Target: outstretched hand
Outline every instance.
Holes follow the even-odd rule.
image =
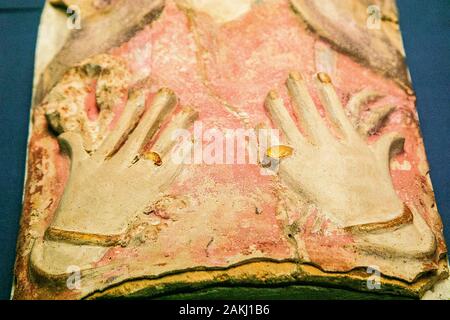
[[[369,145],[346,114],[327,74],[319,73],[316,77],[316,83],[322,103],[326,111],[330,124],[321,116],[309,93],[304,80],[299,73],[291,73],[286,83],[296,116],[301,124],[302,132],[289,114],[277,92],[273,91],[268,94],[265,105],[273,122],[282,130],[289,146],[293,148],[293,154],[280,162],[279,174],[285,183],[308,200],[315,203],[333,220],[341,227],[353,231],[370,231],[398,226],[412,221],[413,217],[408,207],[404,205],[395,192],[391,179],[389,163],[393,154],[403,149],[404,138],[396,133],[386,134],[373,144]],[[365,98],[370,99],[366,93]],[[353,99],[352,104],[357,104]]]
[[[71,160],[70,177],[68,181],[54,219],[46,233],[47,239],[64,241],[75,244],[84,244],[102,246],[124,245],[127,228],[137,214],[141,213],[159,197],[161,192],[167,187],[180,170],[181,164],[173,162],[168,153],[176,143],[172,139],[172,134],[175,130],[189,127],[197,117],[197,112],[190,108],[185,108],[174,116],[153,145],[151,161],[141,155],[141,149],[156,133],[165,119],[169,117],[178,102],[175,95],[170,89],[162,88],[156,95],[147,112],[140,118],[144,111],[146,98],[148,93],[144,87],[130,91],[126,107],[117,125],[96,151],[89,155],[85,150],[81,136],[75,132],[66,132],[59,136],[60,143],[69,153]],[[139,120],[138,126],[134,127]]]

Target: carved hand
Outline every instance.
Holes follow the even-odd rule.
[[[170,89],[161,89],[156,95],[148,111],[139,119],[143,112],[147,93],[146,89],[137,89],[130,92],[127,105],[118,123],[99,148],[90,155],[84,149],[81,136],[74,132],[66,132],[59,136],[60,145],[68,151],[71,159],[70,177],[68,181],[54,219],[46,233],[46,239],[63,241],[74,244],[83,244],[101,246],[123,245],[126,240],[127,228],[136,216],[141,213],[159,197],[161,192],[168,186],[179,171],[181,164],[174,163],[168,154],[175,142],[171,138],[174,130],[189,127],[197,116],[197,112],[189,108],[184,109],[173,117],[158,139],[153,145],[151,154],[154,161],[148,160],[140,155],[141,149],[155,134],[177,104],[177,98]],[[139,120],[138,126],[134,127]]]
[[[350,231],[370,231],[399,226],[412,221],[413,217],[410,210],[404,205],[395,192],[391,179],[389,165],[390,159],[394,152],[402,150],[404,139],[396,133],[387,134],[370,146],[358,132],[346,114],[327,74],[321,73],[316,76],[317,86],[321,100],[331,124],[327,126],[325,120],[319,113],[300,74],[292,72],[287,81],[287,87],[291,97],[295,114],[301,124],[302,133],[297,127],[275,91],[270,92],[265,104],[273,121],[283,132],[288,143],[294,150],[292,156],[281,160],[279,174],[284,182],[310,201],[315,203],[333,220],[340,226]],[[366,94],[359,102],[370,97]],[[351,104],[357,104],[354,100]]]

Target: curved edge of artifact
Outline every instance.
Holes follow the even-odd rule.
[[[90,285],[84,287],[71,298],[85,299],[138,298],[153,298],[163,296],[193,292],[209,288],[215,288],[235,286],[254,287],[260,287],[264,278],[264,284],[271,288],[296,286],[300,287],[300,292],[302,286],[320,286],[326,283],[330,283],[345,290],[356,292],[420,298],[438,282],[449,277],[448,262],[445,255],[440,259],[436,269],[419,275],[411,282],[379,275],[377,279],[381,287],[381,292],[377,292],[369,285],[373,279],[372,272],[368,272],[370,267],[360,267],[344,272],[333,272],[324,270],[313,264],[289,261],[276,261],[264,259],[255,259],[222,268],[211,268],[197,267],[156,275],[144,275],[132,278],[124,277],[112,282],[98,282],[99,275],[110,272],[121,267],[117,264],[98,266],[94,264],[88,265],[76,266],[80,276],[79,280]],[[69,264],[66,271],[48,269],[48,264],[42,260],[43,247],[42,243],[36,242],[36,248],[30,257],[32,279],[47,289],[50,294],[59,287],[66,286],[73,275],[73,265]],[[59,248],[64,256],[68,249],[78,255],[79,263],[83,262],[83,254],[102,256],[104,248],[84,246],[80,253],[80,247],[75,245],[62,244],[64,248]],[[47,244],[52,246],[52,250],[58,249],[61,243]]]
[[[367,145],[366,134],[360,134],[351,119],[359,117],[360,104],[367,101],[367,96],[360,93],[350,100],[348,108],[354,112],[349,118],[346,113],[334,88],[329,75],[325,73],[318,73],[315,77],[317,89],[326,114],[323,118],[308,92],[308,88],[302,75],[297,72],[292,72],[286,82],[286,86],[292,100],[294,112],[303,129],[302,133],[276,92],[272,91],[268,94],[265,105],[272,121],[283,132],[288,144],[294,151],[292,156],[280,161],[280,177],[290,188],[306,197],[328,216],[345,230],[353,234],[362,245],[362,250],[388,257],[398,258],[403,257],[420,259],[433,256],[437,248],[435,235],[420,215],[401,201],[395,192],[390,173],[390,163],[393,156],[403,150],[404,137],[395,132],[381,136],[375,143]],[[331,119],[331,127],[335,128],[335,134],[325,123],[326,116]],[[385,115],[377,118],[374,126],[378,128]]]
[[[221,269],[217,268],[195,268],[174,273],[151,277],[141,277],[125,280],[112,285],[104,284],[88,292],[84,292],[78,298],[83,299],[140,298],[154,298],[173,294],[194,293],[209,288],[215,288],[236,286],[261,288],[261,279],[264,278],[264,284],[271,288],[280,288],[287,289],[298,285],[300,293],[303,286],[312,286],[319,288],[326,283],[331,283],[335,286],[351,292],[370,293],[376,293],[368,285],[371,280],[372,274],[366,272],[366,268],[359,268],[343,273],[325,271],[313,265],[286,261],[258,261],[249,261]],[[414,298],[420,298],[439,281],[448,277],[448,264],[446,259],[442,259],[437,270],[421,275],[411,283],[381,275],[379,279],[383,295],[403,296]],[[287,294],[284,298],[290,298]]]

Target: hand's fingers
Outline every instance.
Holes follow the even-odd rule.
[[[60,134],[64,132],[64,128],[61,122],[61,118],[60,113],[55,109],[57,108],[53,108],[49,110],[47,106],[45,113],[45,115],[48,125],[58,134]]]
[[[295,145],[301,144],[305,144],[306,142],[305,138],[301,134],[299,130],[291,117],[285,107],[282,99],[278,97],[278,95],[275,91],[271,91],[268,95],[265,102],[265,106],[269,113],[274,124],[282,130],[287,140],[288,144]]]
[[[326,109],[332,122],[343,133],[344,138],[351,139],[359,138],[358,137],[356,130],[345,113],[344,109],[336,92],[332,84],[330,77],[325,73],[319,73],[317,76],[317,85],[319,93],[320,98],[323,105]]]
[[[167,88],[163,88],[157,93],[148,111],[143,116],[135,130],[130,135],[122,148],[116,153],[115,158],[122,163],[131,163],[138,154],[142,147],[156,132],[167,115],[173,110],[177,103],[177,99],[173,91]]]
[[[145,109],[145,104],[148,91],[144,89],[140,88],[135,90],[130,91],[126,106],[115,128],[110,133],[103,143],[95,153],[94,155],[95,159],[102,160],[106,158],[115,152],[136,124]]]
[[[176,177],[178,176],[182,169],[184,165],[183,163],[177,163],[169,158],[166,162],[161,165],[156,171],[156,172],[152,178],[153,181],[157,181],[158,187],[158,192],[162,192],[168,188]]]
[[[381,95],[374,91],[369,89],[364,89],[359,92],[353,95],[347,104],[347,108],[346,108],[349,112],[352,118],[355,120],[359,119],[360,116],[362,111],[362,107],[367,104],[371,102],[373,102],[383,97]]]
[[[198,117],[198,112],[192,108],[187,107],[173,117],[168,126],[163,131],[158,139],[152,147],[151,151],[159,155],[160,159],[166,159],[167,155],[177,142],[174,138],[174,136],[178,130],[184,130],[189,128],[194,122]]]
[[[254,149],[258,151],[258,164],[263,168],[269,168],[273,170],[279,164],[281,159],[287,158],[293,154],[294,150],[291,146],[285,145],[281,143],[278,136],[272,130],[274,129],[267,128],[264,124],[259,124],[255,129],[257,136],[257,140],[258,146]],[[299,151],[303,153],[303,150]]]
[[[99,67],[101,68],[96,83],[96,99],[97,105],[100,111],[98,118],[96,121],[98,124],[100,134],[107,134],[109,126],[115,115],[115,108],[119,106],[126,93],[130,91],[127,90],[130,79],[130,75],[125,62],[117,58],[104,55],[98,58],[100,64]]]
[[[388,117],[395,109],[395,106],[391,105],[385,105],[387,106],[380,107],[372,111],[368,117],[359,121],[358,127],[358,131],[362,136],[366,137],[375,133],[381,128]]]
[[[122,93],[127,86],[130,75],[125,62],[119,58],[111,56],[107,54],[100,54],[89,58],[77,65],[69,69],[58,83],[51,91],[47,97],[46,112],[50,126],[57,132],[78,131],[82,135],[84,143],[85,149],[89,151],[97,149],[99,141],[102,140],[109,124],[114,115],[112,109],[122,97]],[[94,121],[89,120],[86,113],[85,106],[86,98],[90,93],[94,79],[96,82],[96,100],[97,104],[101,110],[99,118]]]
[[[96,99],[97,105],[100,111],[100,114],[105,111],[113,111],[115,107],[119,104],[125,92],[127,83],[121,86],[111,83],[114,79],[106,79],[102,72],[99,77],[97,81],[96,88]],[[103,71],[107,71],[107,69]]]
[[[96,79],[96,101],[100,111],[106,110],[113,111],[113,108],[116,107],[126,92],[131,76],[126,63],[123,59],[107,54],[99,54],[88,59],[81,64],[80,67],[89,78]]]
[[[190,146],[184,146],[183,157],[168,157],[164,160],[160,166],[153,166],[151,172],[153,173],[148,177],[150,185],[149,188],[153,188],[157,186],[157,192],[163,192],[168,188],[176,177],[180,174],[185,164],[186,159],[191,156],[192,152],[193,144],[188,145]],[[147,160],[140,160],[141,165],[145,163],[142,161],[149,161]]]
[[[405,139],[403,136],[396,132],[392,132],[382,136],[378,141],[376,141],[372,147],[379,161],[385,163],[389,167],[390,159],[397,154],[403,151]]]
[[[57,137],[62,148],[67,151],[71,159],[71,166],[72,168],[80,162],[88,158],[89,156],[85,150],[83,146],[83,142],[82,138],[78,133],[70,132],[66,132]]]
[[[308,91],[308,89],[301,75],[297,71],[290,74],[286,84],[292,100],[293,102],[294,110],[298,119],[301,123],[305,133],[310,139],[312,143],[316,143],[328,140],[332,138],[332,136],[324,121],[320,115]]]

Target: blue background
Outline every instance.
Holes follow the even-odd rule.
[[[22,193],[26,154],[26,143],[28,131],[30,103],[31,99],[35,43],[41,8],[45,1],[31,0],[10,1],[0,0],[0,160],[0,298],[9,299],[12,280],[16,241],[21,210]],[[400,11],[400,22],[407,54],[407,58],[418,100],[418,110],[427,153],[431,168],[431,174],[439,210],[444,222],[446,239],[450,239],[450,68],[450,0],[397,0]]]

